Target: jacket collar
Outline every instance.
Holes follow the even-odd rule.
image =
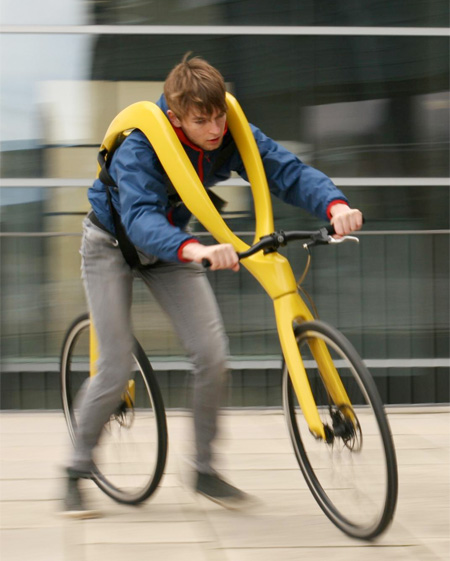
[[[175,126],[171,123],[174,130],[177,135],[177,136],[182,143],[199,152],[204,152],[203,149],[191,142],[187,136],[185,134],[181,127],[177,127]]]

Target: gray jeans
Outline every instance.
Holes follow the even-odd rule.
[[[196,466],[199,471],[211,473],[211,444],[217,431],[217,417],[227,373],[226,364],[228,345],[220,312],[214,295],[202,267],[193,263],[169,263],[159,261],[144,270],[132,272],[125,261],[114,237],[103,231],[86,218],[83,224],[83,237],[81,249],[83,278],[91,315],[98,337],[100,357],[97,364],[98,371],[81,400],[77,440],[70,466],[75,469],[86,469],[91,464],[93,451],[99,439],[103,426],[119,403],[129,374],[133,344],[131,320],[132,284],[134,275],[141,277],[163,309],[171,319],[177,334],[194,365],[193,412],[196,447]]]

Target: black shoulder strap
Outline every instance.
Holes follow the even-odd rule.
[[[109,158],[109,154],[106,148],[98,152],[97,159],[101,169],[98,177],[102,183],[108,186],[115,187],[116,185],[114,181],[110,175],[108,170]]]
[[[126,261],[131,268],[135,268],[141,265],[137,251],[134,245],[127,236],[119,215],[113,204],[110,189],[110,187],[116,187],[115,183],[111,177],[107,168],[108,155],[108,151],[105,149],[98,153],[98,160],[101,170],[99,174],[99,178],[105,185],[108,202],[114,225],[116,235],[119,246]]]
[[[106,186],[116,187],[116,184],[110,175],[108,169],[113,153],[117,150],[127,137],[133,129],[128,130],[130,131],[125,131],[119,134],[115,141],[113,146],[109,152],[106,148],[98,152],[97,159],[101,169],[99,176],[99,178]]]

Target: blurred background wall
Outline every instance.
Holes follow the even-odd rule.
[[[315,299],[321,317],[343,330],[369,364],[386,403],[449,402],[449,8],[447,0],[366,0],[358,3],[339,0],[124,0],[23,0],[0,0],[0,125],[1,137],[0,186],[1,254],[1,407],[6,408],[58,408],[58,359],[64,333],[75,316],[87,310],[81,282],[79,249],[82,218],[88,209],[86,191],[96,172],[96,152],[108,125],[117,112],[134,101],[158,99],[166,75],[188,50],[218,66],[250,121],[312,165],[327,173],[365,215],[367,222],[359,247],[318,248],[306,286]],[[270,301],[245,270],[237,275],[226,272],[209,274],[220,302],[230,339],[232,377],[231,406],[279,405],[280,353]],[[185,405],[185,384],[189,367],[169,324],[140,283],[135,282],[134,330],[156,366],[168,407]],[[236,177],[217,189],[230,203],[224,218],[250,242],[254,225],[248,186]],[[319,222],[305,213],[274,201],[276,227],[287,229],[320,226]],[[288,252],[298,274],[306,260],[300,249],[293,246]],[[211,239],[194,220],[193,227],[206,242]]]

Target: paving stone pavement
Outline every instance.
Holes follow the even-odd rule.
[[[0,412],[0,561],[206,561],[329,561],[415,560],[430,561],[450,559],[450,409],[445,407],[404,408],[389,409],[389,418],[396,446],[399,466],[399,501],[394,522],[385,534],[375,542],[362,542],[347,537],[333,526],[315,503],[304,482],[294,457],[282,413],[277,410],[249,410],[225,411],[222,420],[223,427],[217,449],[218,462],[224,475],[238,486],[257,497],[259,504],[248,512],[231,512],[194,495],[184,485],[191,437],[189,415],[183,412],[168,412],[170,446],[167,467],[160,489],[141,507],[128,507],[114,503],[90,482],[86,482],[86,492],[91,505],[102,510],[104,517],[95,520],[73,521],[58,517],[64,491],[63,466],[70,445],[62,412]]]

